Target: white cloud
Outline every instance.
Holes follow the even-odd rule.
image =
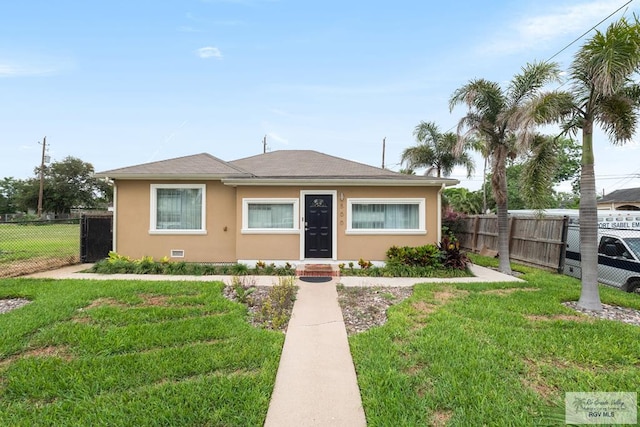
[[[205,59],[212,58],[216,58],[220,59],[222,58],[222,54],[220,50],[216,47],[213,47],[209,46],[207,47],[203,47],[196,50],[196,54],[201,58]]]
[[[525,50],[547,48],[552,41],[569,36],[578,37],[626,2],[622,0],[616,2],[599,0],[568,6],[558,6],[552,12],[533,16],[528,16],[509,25],[508,32],[503,32],[496,34],[494,40],[484,43],[480,48],[484,54],[508,54]],[[621,17],[621,12],[611,17],[611,20]]]
[[[47,75],[55,73],[56,69],[52,67],[42,66],[39,67],[22,65],[18,65],[6,63],[0,63],[0,77],[15,77],[30,76]]]

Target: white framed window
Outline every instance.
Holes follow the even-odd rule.
[[[151,184],[150,233],[155,234],[206,234],[206,184]]]
[[[282,234],[295,233],[299,232],[299,223],[298,219],[299,205],[299,200],[296,198],[244,198],[242,212],[242,233],[248,234],[252,233],[261,234]]]
[[[426,234],[425,221],[425,198],[353,198],[347,200],[347,234]]]

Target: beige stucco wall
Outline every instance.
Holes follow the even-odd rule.
[[[150,234],[150,187],[152,183],[161,184],[167,182],[153,181],[116,181],[116,212],[115,235],[117,252],[134,258],[145,256],[152,256],[157,259],[170,255],[171,249],[184,250],[185,257],[172,259],[193,262],[236,262],[235,249],[236,222],[235,201],[235,189],[221,184],[219,181],[180,181],[181,184],[196,183],[206,183],[206,235],[164,235]]]
[[[597,209],[602,210],[640,210],[640,202],[597,202]]]
[[[384,261],[386,257],[386,252],[392,245],[403,246],[417,246],[437,242],[438,231],[437,222],[437,213],[438,209],[437,196],[439,188],[431,187],[420,187],[400,188],[394,187],[360,188],[355,187],[340,189],[344,194],[344,201],[338,203],[339,208],[338,219],[338,236],[341,241],[338,247],[338,258],[348,260],[357,260],[361,258],[368,260]],[[345,234],[347,226],[346,221],[347,212],[346,201],[350,198],[420,198],[425,197],[425,220],[426,234],[422,235],[349,235]]]
[[[247,187],[241,186],[237,188],[236,210],[238,214],[236,218],[236,256],[238,260],[298,260],[300,257],[300,236],[299,232],[295,234],[242,234],[242,219],[243,199],[248,198],[300,198],[300,189],[295,187]]]
[[[270,260],[295,261],[301,258],[301,237],[304,227],[294,234],[248,234],[242,232],[242,202],[244,198],[291,198],[300,199],[302,191],[325,193],[335,192],[336,220],[334,224],[338,252],[333,257],[340,261],[365,260],[384,261],[387,249],[392,245],[405,246],[415,246],[438,242],[438,187],[317,187],[285,186],[281,187],[251,186],[229,187],[217,181],[180,181],[180,183],[206,183],[206,235],[160,235],[150,234],[150,186],[154,183],[164,183],[159,181],[117,181],[115,235],[117,252],[135,258],[152,255],[156,259],[169,256],[172,249],[185,250],[185,256],[182,260],[190,262],[231,262],[239,260]],[[347,235],[347,202],[348,198],[425,198],[425,222],[427,233],[420,235]],[[304,214],[304,201],[300,200],[298,222]]]

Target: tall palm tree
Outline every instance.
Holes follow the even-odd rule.
[[[457,143],[457,136],[452,132],[441,133],[437,125],[433,122],[427,122],[421,121],[414,130],[413,134],[418,142],[417,146],[409,147],[403,151],[401,159],[402,163],[406,163],[409,170],[413,170],[419,168],[427,168],[425,175],[435,172],[437,177],[445,176],[446,177],[451,174],[455,166],[462,166],[466,168],[468,178],[474,173],[474,163],[466,150],[454,150]]]
[[[487,199],[487,171],[489,159],[489,154],[488,150],[489,144],[483,139],[478,139],[476,138],[470,142],[470,148],[474,151],[480,153],[483,159],[482,187],[481,189],[482,193],[482,209],[481,213],[487,213],[488,206]]]
[[[599,31],[581,47],[576,54],[572,63],[570,76],[572,84],[571,92],[573,96],[573,117],[567,124],[567,129],[575,131],[582,129],[582,151],[580,185],[580,242],[582,274],[582,290],[578,305],[587,309],[602,310],[597,283],[597,210],[594,165],[593,138],[594,124],[599,124],[614,144],[623,144],[632,138],[639,118],[638,111],[640,104],[640,86],[631,79],[640,70],[640,23],[635,16],[634,21],[630,22],[623,18],[611,24],[604,33]]]
[[[490,157],[492,173],[491,184],[497,208],[499,267],[500,271],[511,275],[509,252],[507,186],[506,169],[507,159],[514,158],[531,144],[535,135],[534,129],[538,123],[548,119],[546,114],[550,107],[557,104],[554,93],[542,91],[545,85],[559,79],[560,72],[556,63],[539,62],[525,65],[519,74],[515,75],[504,91],[498,83],[482,79],[474,79],[455,91],[450,100],[450,110],[459,104],[464,104],[468,109],[467,114],[458,123],[458,148],[468,143],[469,139],[474,137],[485,141],[487,145],[486,150]]]

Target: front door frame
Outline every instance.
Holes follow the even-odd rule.
[[[332,211],[331,215],[332,229],[332,239],[331,258],[322,258],[325,260],[337,261],[337,190],[300,190],[300,197],[300,260],[305,261],[305,226],[306,198],[307,195],[329,195],[332,199]]]

